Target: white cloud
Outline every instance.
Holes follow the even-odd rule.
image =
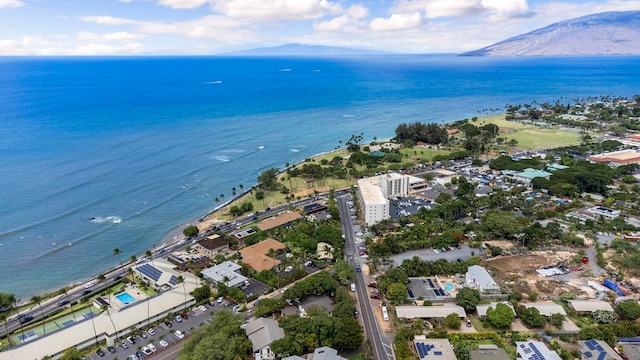
[[[80,55],[84,56],[95,55],[127,55],[132,54],[139,53],[144,46],[139,43],[129,43],[122,45],[114,45],[102,44],[90,43],[80,45],[72,49],[68,55]]]
[[[128,41],[141,38],[143,36],[123,31],[122,32],[118,32],[103,34],[99,34],[87,32],[82,32],[78,33],[78,39],[94,41]]]
[[[405,30],[410,29],[417,28],[423,25],[423,21],[422,17],[419,12],[415,12],[410,14],[394,14],[387,18],[376,18],[371,21],[370,25],[370,29],[374,31],[392,31]]]
[[[303,19],[312,19],[321,17],[327,14],[338,13],[342,12],[342,8],[338,3],[327,0],[212,0],[212,5],[214,9],[227,16],[237,18],[263,19],[274,20]]]
[[[231,43],[236,43],[245,41],[255,36],[247,30],[240,28],[250,22],[243,20],[231,19],[226,17],[214,15],[210,15],[204,17],[192,20],[176,22],[137,22],[136,31],[149,34],[167,34],[187,37],[189,38],[212,39],[216,39]]]
[[[358,20],[346,15],[341,16],[337,17],[330,20],[318,22],[313,25],[314,30],[319,31],[339,31],[352,32],[356,30],[360,25]]]
[[[208,3],[210,0],[160,0],[157,2],[161,5],[174,9],[194,9],[199,8]],[[124,0],[127,1],[132,1],[130,0]]]
[[[10,8],[21,7],[25,5],[26,4],[22,1],[16,0],[0,0],[0,8]]]
[[[345,15],[355,18],[364,18],[368,16],[369,14],[369,9],[364,6],[360,4],[358,4],[350,7],[345,11]]]
[[[136,23],[134,22],[136,21],[127,19],[111,17],[112,16],[86,16],[79,19],[86,22],[90,22],[103,25],[120,25]]]
[[[398,4],[392,11],[397,12],[422,11],[427,18],[460,17],[488,14],[494,16],[504,17],[515,16],[521,16],[530,14],[529,8],[527,0],[424,0],[401,0]]]

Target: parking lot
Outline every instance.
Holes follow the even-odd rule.
[[[85,359],[98,360],[98,359],[113,360],[116,358],[120,360],[131,359],[131,355],[134,355],[151,342],[157,350],[149,355],[143,357],[144,359],[153,360],[164,358],[175,346],[188,337],[192,330],[201,326],[206,323],[211,323],[211,318],[210,314],[214,311],[218,311],[225,308],[220,304],[216,303],[214,306],[204,305],[204,310],[197,307],[191,310],[187,311],[187,319],[180,317],[180,322],[175,319],[163,321],[152,326],[154,335],[149,335],[148,330],[144,336],[140,335],[131,338],[136,342],[132,344],[125,338],[119,339],[116,347],[114,344],[114,353],[109,352],[106,346],[101,346],[104,356],[99,356],[95,352],[85,357]],[[184,334],[182,338],[176,335],[176,330],[181,332],[177,335]],[[127,348],[122,347],[123,342],[126,344]]]
[[[471,248],[465,243],[460,244],[460,249],[455,248],[454,250],[437,253],[435,253],[430,249],[425,249],[408,251],[404,253],[391,256],[391,260],[393,260],[394,266],[400,266],[404,260],[408,260],[416,256],[417,256],[424,261],[435,261],[439,259],[445,259],[448,261],[455,261],[458,259],[465,260],[472,257],[472,252],[476,255],[482,255],[482,249]]]

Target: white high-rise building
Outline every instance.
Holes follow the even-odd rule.
[[[370,226],[390,217],[390,205],[389,198],[407,196],[409,191],[410,176],[395,173],[390,173],[377,176],[358,180],[358,201],[361,213],[366,226]]]

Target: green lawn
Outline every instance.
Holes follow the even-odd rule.
[[[348,360],[362,360],[362,354],[356,354],[354,355],[350,356],[349,355]]]

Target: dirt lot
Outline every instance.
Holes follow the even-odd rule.
[[[549,265],[554,265],[559,262],[572,258],[575,254],[571,252],[561,251],[555,252],[548,251],[544,252],[535,252],[531,254],[501,257],[485,260],[485,266],[492,271],[497,280],[501,280],[514,290],[527,294],[534,292],[538,293],[541,299],[549,297],[556,297],[568,292],[578,295],[586,294],[579,288],[552,278],[542,277],[535,272],[536,269]]]

